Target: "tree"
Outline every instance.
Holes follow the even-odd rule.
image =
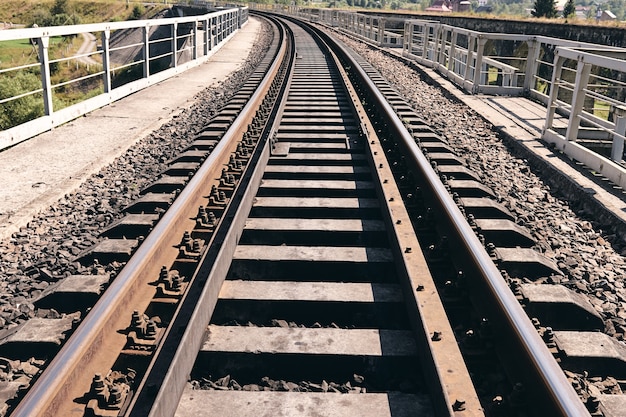
[[[574,0],[568,0],[564,7],[563,12],[563,18],[567,18],[575,14],[576,8],[575,10]]]
[[[131,15],[129,19],[132,20],[140,20],[143,15],[144,11],[143,6],[139,5],[135,5],[133,8]]]
[[[55,2],[51,9],[51,14],[53,15],[62,14],[66,14],[68,15],[72,13],[69,9],[68,0],[55,0]]]
[[[0,104],[0,130],[4,130],[17,125],[34,119],[43,115],[43,100],[35,95],[28,95],[17,99]],[[27,92],[31,92],[41,88],[41,82],[38,76],[27,72],[18,74],[12,77],[5,77],[0,79],[0,99],[4,99],[22,94]]]
[[[555,0],[536,0],[534,6],[534,10],[531,11],[532,16],[537,17],[542,17],[553,18],[557,16],[557,13],[555,5]]]

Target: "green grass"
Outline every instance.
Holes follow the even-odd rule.
[[[593,113],[595,116],[600,118],[604,120],[608,120],[611,106],[608,102],[597,100],[595,100],[594,105]]]
[[[126,0],[69,0],[70,14],[79,16],[80,23],[93,23],[127,19],[131,16],[135,4],[141,4],[134,1],[127,4]],[[42,94],[34,94],[0,105],[0,131],[43,115]],[[49,10],[54,0],[2,0],[0,11],[0,22],[10,22],[17,25],[31,26],[44,11]],[[102,93],[103,87],[101,77],[96,76],[88,79],[53,88],[54,109],[57,110],[82,101]],[[14,97],[24,93],[34,91],[41,88],[38,64],[34,68],[8,71],[0,74],[0,97]],[[13,68],[38,63],[37,47],[32,45],[29,39],[0,42],[0,69]],[[77,79],[99,71],[95,66],[87,67],[71,61],[62,61],[51,65],[52,71],[51,81],[54,86],[64,82]],[[72,55],[81,44],[83,38],[79,37],[58,37],[50,39],[49,58],[53,60]],[[148,18],[167,6],[163,4],[141,6],[145,13],[141,18]]]
[[[0,41],[0,69],[9,68],[38,62],[37,61],[37,52],[36,47],[31,44],[29,39],[19,39],[21,40]],[[54,57],[55,47],[61,46],[66,40],[62,37],[55,37],[50,39],[50,55]]]
[[[130,17],[135,4],[145,4],[135,0],[131,0],[128,4],[126,0],[69,0],[68,3],[71,12],[77,14],[80,18],[82,23],[96,23],[117,20],[125,20]],[[54,0],[2,0],[0,10],[0,22],[11,22],[15,24],[32,25],[37,12],[45,9],[49,10],[54,3]],[[144,5],[145,12],[150,15],[169,6],[165,4],[161,1]],[[171,1],[167,2],[171,4],[175,2]]]
[[[28,39],[23,39],[19,40],[13,40],[0,42],[0,68],[4,68],[22,65],[29,63],[33,63],[37,61],[37,57],[35,49]]]
[[[497,85],[498,73],[498,68],[491,66],[488,68],[487,85]]]

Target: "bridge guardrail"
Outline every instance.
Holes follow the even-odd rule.
[[[403,30],[389,29],[398,25],[393,19],[331,9],[316,9],[274,5],[272,11],[326,24],[381,46],[392,47],[401,46],[403,55],[423,65],[433,68],[471,94],[485,94],[507,96],[526,96],[546,106],[546,122],[541,136],[543,140],[554,145],[569,157],[584,164],[621,187],[626,189],[626,164],[623,160],[626,135],[626,49],[535,35],[484,33],[443,24],[437,21],[410,19],[403,19]],[[567,128],[561,128],[555,125],[556,114],[567,120]],[[388,35],[393,34],[393,42]]]
[[[248,20],[248,9],[235,7],[196,16],[66,26],[0,30],[0,42],[31,42],[33,50],[29,56],[23,56],[21,63],[0,68],[0,150],[18,143],[62,124],[204,62]],[[97,50],[77,54],[70,52],[72,38],[97,34],[101,38]],[[73,103],[71,95],[66,94],[73,89],[79,90],[88,97]],[[63,67],[75,66],[75,71],[63,72]],[[25,109],[33,109],[32,114],[23,114]],[[17,114],[27,120],[20,120],[11,114]]]
[[[555,51],[554,68],[551,81],[552,86],[548,101],[547,114],[542,136],[544,140],[555,145],[560,150],[589,168],[603,175],[622,188],[626,187],[626,171],[623,164],[624,144],[626,137],[626,49],[618,48],[596,48],[557,47]],[[557,114],[568,115],[567,127],[563,129],[556,126],[554,120]]]

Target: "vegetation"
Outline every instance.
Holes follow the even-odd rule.
[[[23,123],[27,121],[43,115],[43,102],[40,94],[23,97],[0,105],[2,110],[0,113],[0,129],[4,130],[15,125]],[[21,94],[25,91],[32,91],[41,88],[41,82],[38,75],[30,73],[25,73],[10,78],[6,77],[0,78],[0,100]]]
[[[535,3],[534,8],[531,12],[532,16],[537,17],[542,17],[553,18],[557,16],[557,13],[555,5],[555,0],[536,0]]]
[[[167,5],[151,6],[146,7],[141,4],[130,5],[127,0],[51,0],[47,1],[21,0],[4,0],[0,13],[0,22],[10,22],[15,25],[31,26],[35,24],[42,26],[64,25],[126,19],[141,19],[148,13],[155,13]],[[44,115],[42,93],[27,94],[42,89],[38,64],[32,67],[0,74],[0,100],[21,95],[21,98],[0,104],[0,131]],[[96,95],[102,92],[103,86],[100,77],[87,77],[101,70],[94,65],[89,67],[74,61],[62,61],[51,65],[51,83],[56,85],[85,77],[83,81],[70,83],[53,89],[53,108],[58,110]],[[38,53],[36,45],[27,39],[14,41],[0,42],[0,68],[12,68],[38,62]],[[70,55],[77,50],[83,39],[79,37],[70,36],[50,38],[49,54],[51,59],[56,59]]]
[[[9,22],[29,26],[36,24],[43,27],[46,17],[57,15],[66,15],[70,20],[75,19],[81,23],[94,23],[108,21],[127,20],[132,17],[137,18],[134,6],[138,6],[138,11],[143,11],[142,16],[155,13],[160,10],[169,7],[167,3],[171,4],[175,1],[165,1],[161,0],[145,6],[137,0],[31,0],[2,0],[2,7],[0,7],[0,22]]]
[[[575,13],[575,7],[574,0],[568,0],[564,7],[563,12],[563,16],[564,18],[568,18],[574,15]]]
[[[288,5],[295,4],[301,6],[311,5],[313,7],[326,7],[346,9],[357,8],[372,8],[420,12],[433,4],[434,0],[327,0],[321,3],[313,3],[309,0],[255,0],[256,3],[267,4],[274,3]],[[577,6],[584,6],[586,16],[577,15],[578,23],[583,22],[587,19],[591,22],[596,23],[595,15],[598,10],[609,10],[615,14],[618,21],[626,20],[626,1],[622,0],[571,0],[574,11]],[[488,15],[500,17],[519,18],[532,17],[532,11],[535,7],[536,0],[487,0],[487,5],[489,9]],[[470,0],[471,6],[470,14],[477,14],[478,0]],[[552,18],[559,18],[564,17],[561,11],[555,8],[556,12]],[[483,9],[482,14],[488,14]],[[574,13],[567,15],[573,17]]]

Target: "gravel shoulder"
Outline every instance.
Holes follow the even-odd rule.
[[[122,216],[122,210],[138,197],[140,191],[157,178],[171,158],[180,153],[237,90],[263,57],[272,39],[272,32],[260,20],[252,19],[242,30],[243,39],[235,37],[208,63],[134,95],[32,140],[0,153],[0,176],[6,186],[1,190],[0,241],[0,329],[12,328],[34,316],[53,318],[60,317],[55,311],[35,310],[32,301],[51,284],[71,274],[112,274],[121,266],[117,264],[84,266],[74,261],[77,255],[99,240],[99,233],[114,220]]]
[[[374,66],[423,118],[431,126],[447,140],[472,170],[480,175],[482,182],[493,190],[501,203],[516,216],[518,225],[527,227],[537,242],[534,249],[555,262],[564,275],[541,278],[538,283],[561,284],[587,296],[604,320],[606,333],[624,342],[626,334],[626,294],[623,277],[626,273],[626,245],[624,239],[613,229],[613,225],[582,201],[574,201],[564,190],[552,185],[554,172],[544,165],[531,163],[525,154],[503,137],[502,132],[481,114],[460,100],[461,93],[454,94],[443,88],[430,77],[364,44],[342,35],[343,40]],[[531,282],[526,277],[518,277],[518,282]]]
[[[177,118],[196,101],[194,97],[206,88],[218,88],[231,73],[243,67],[252,48],[261,24],[259,20],[252,18],[233,38],[213,55],[208,62],[148,88],[137,92],[121,100],[15,146],[0,153],[0,176],[3,186],[0,190],[0,241],[8,238],[37,214],[76,188],[92,175],[121,155],[131,146],[164,124]]]

